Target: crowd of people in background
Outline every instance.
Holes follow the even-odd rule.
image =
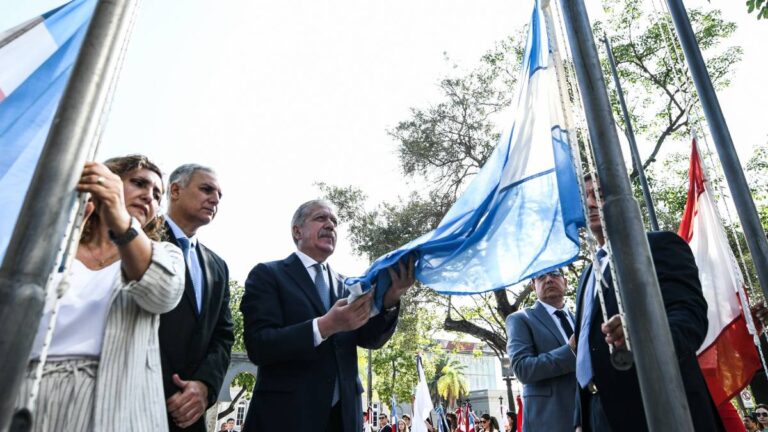
[[[768,405],[764,404],[758,404],[752,412],[747,414],[743,418],[743,422],[747,432],[759,432],[768,431]]]

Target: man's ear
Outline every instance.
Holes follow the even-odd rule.
[[[294,242],[297,242],[301,237],[301,231],[299,226],[297,225],[293,225],[292,228],[292,235]]]
[[[178,199],[180,192],[181,187],[180,187],[179,183],[171,183],[169,186],[169,190],[170,194],[169,195],[169,199],[172,201]]]

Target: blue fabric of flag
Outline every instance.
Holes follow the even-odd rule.
[[[483,167],[434,230],[377,259],[363,276],[345,280],[348,285],[360,284],[365,292],[375,283],[375,305],[380,309],[386,289],[392,284],[386,268],[409,256],[416,257],[416,280],[442,294],[474,294],[503,288],[570,263],[577,257],[579,248],[578,228],[585,226],[576,172],[563,119],[563,112],[544,18],[537,1],[534,5],[511,126],[501,134],[498,145]]]
[[[435,412],[437,416],[437,418],[438,432],[446,432],[448,428],[447,422],[442,406],[439,406],[435,408]]]
[[[57,44],[57,50],[17,88],[0,103],[0,145],[2,149],[0,156],[0,200],[3,204],[0,208],[0,261],[4,256],[11,236],[59,102],[66,86],[95,6],[96,0],[75,0],[43,15],[45,28]]]

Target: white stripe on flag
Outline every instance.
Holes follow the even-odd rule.
[[[57,50],[58,46],[40,16],[15,28],[0,34],[0,91],[6,98],[17,88]],[[26,31],[19,32],[36,21],[39,21]],[[13,38],[7,43],[3,43],[8,39]]]
[[[720,334],[723,329],[742,313],[738,295],[738,287],[742,285],[742,276],[731,250],[725,233],[717,213],[715,204],[707,187],[698,197],[698,211],[695,217],[693,236],[689,243],[699,268],[699,276],[701,281],[703,293],[708,305],[708,333],[697,354],[710,346]]]

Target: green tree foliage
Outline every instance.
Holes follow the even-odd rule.
[[[230,308],[233,324],[233,331],[235,339],[231,352],[246,352],[244,341],[244,319],[240,309],[240,305],[245,288],[234,280],[229,280],[230,298]],[[220,413],[218,417],[220,419],[225,417],[234,411],[237,403],[242,396],[250,397],[255,383],[255,378],[252,374],[246,373],[240,373],[232,380],[232,386],[240,388],[239,392],[230,403],[229,407]]]
[[[434,363],[434,372],[428,380],[428,386],[434,406],[440,405],[441,399],[441,394],[438,388],[438,383],[446,372],[451,372],[463,378],[463,373],[467,366],[452,358],[445,351],[438,354]]]
[[[457,364],[446,364],[441,371],[441,375],[437,381],[437,386],[438,394],[447,401],[447,407],[454,407],[457,399],[469,393],[469,385],[468,380],[464,377],[463,372],[464,366]]]
[[[614,53],[619,77],[621,81],[634,129],[639,138],[654,143],[653,149],[642,165],[647,167],[656,160],[663,143],[669,138],[682,138],[689,135],[688,113],[693,103],[695,90],[692,83],[686,79],[687,67],[669,15],[658,16],[647,12],[647,5],[630,0],[604,1],[603,5],[609,17],[606,21],[595,23],[594,34],[598,37],[609,36]],[[736,30],[735,23],[724,21],[719,10],[704,11],[697,9],[688,10],[691,23],[704,56],[711,79],[716,90],[728,86],[732,66],[742,58],[742,48],[734,46],[723,47],[723,42],[728,40]],[[623,128],[623,120],[615,91],[609,93],[614,110],[614,116]],[[606,77],[611,77],[610,66],[603,60],[603,72]],[[599,49],[604,50],[604,45],[599,43]],[[634,170],[631,176],[636,177]]]
[[[426,310],[419,311],[419,306],[417,302],[411,300],[402,302],[400,316],[396,332],[384,347],[372,351],[373,388],[380,401],[390,402],[393,398],[401,402],[411,402],[418,380],[415,354],[421,354],[426,376],[432,376],[434,372],[434,358],[439,349],[434,339],[434,332],[439,326],[436,315]],[[367,387],[367,354],[367,350],[360,349],[358,364],[362,380]]]
[[[746,4],[748,8],[748,13],[752,13],[757,11],[757,19],[768,18],[768,2],[765,0],[747,0]]]

